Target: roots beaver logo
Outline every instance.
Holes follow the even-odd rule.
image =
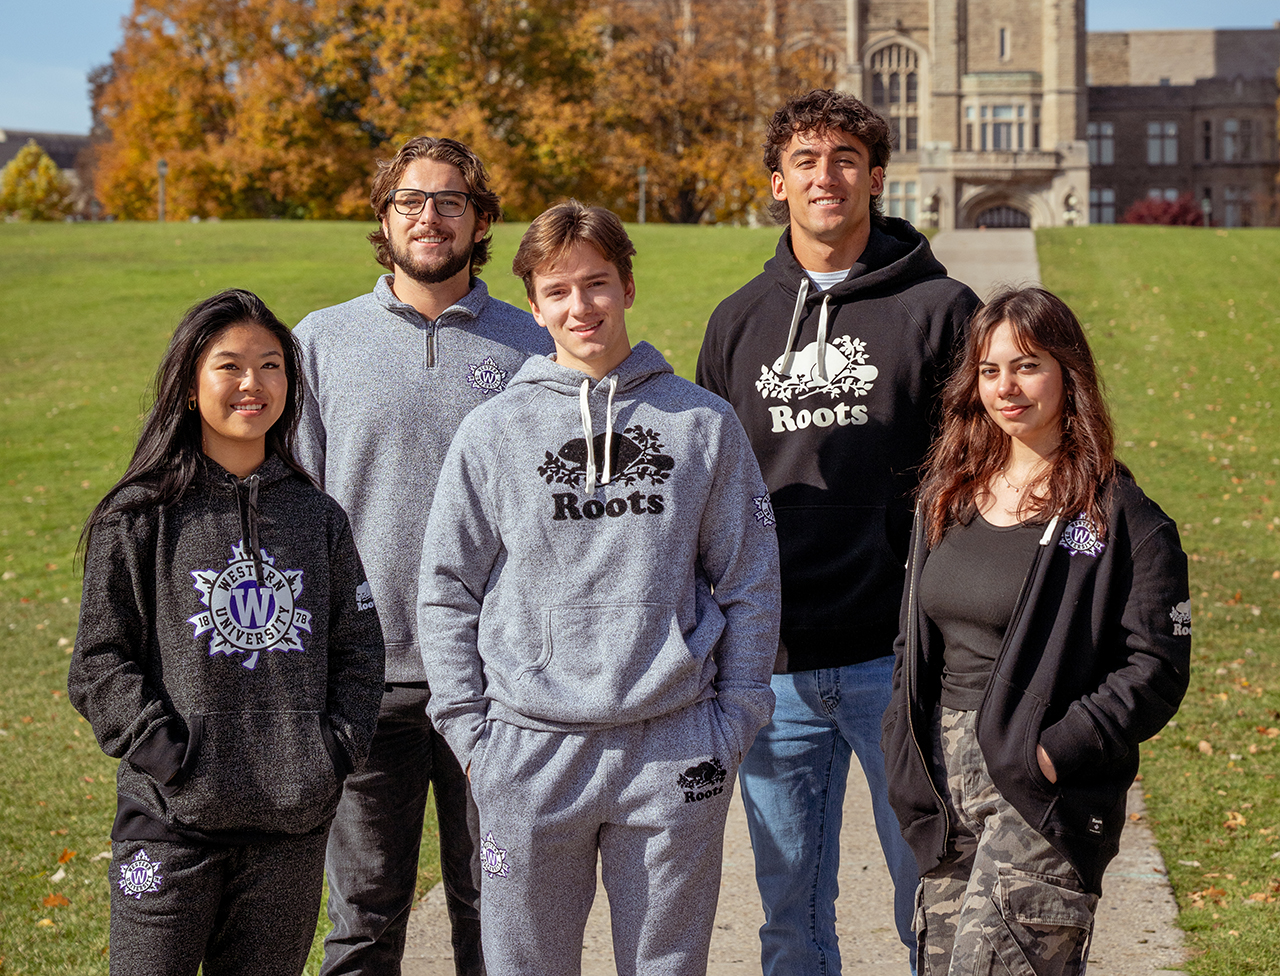
[[[724,793],[723,783],[729,774],[718,760],[714,757],[688,769],[677,777],[677,783],[683,792],[685,803],[702,801]]]
[[[870,392],[878,375],[878,368],[869,364],[864,341],[841,334],[820,348],[816,341],[798,351],[788,351],[770,366],[762,365],[756,388],[764,400],[800,401],[821,393],[833,399],[844,394],[861,397]],[[769,411],[773,421],[772,432],[796,431],[813,425],[819,427],[861,425],[868,422],[867,407],[838,401],[832,405],[794,411],[791,406],[770,406]]]
[[[209,655],[247,654],[240,664],[248,669],[255,668],[261,652],[303,650],[301,631],[311,632],[311,615],[294,602],[303,590],[302,570],[278,570],[265,549],[261,551],[263,580],[257,582],[253,559],[243,543],[232,547],[232,556],[224,570],[193,570],[194,587],[201,595],[201,602],[209,609],[187,619],[194,627],[194,638],[212,630]]]
[[[612,438],[611,479],[602,485],[628,487],[645,482],[658,486],[664,484],[670,477],[675,464],[674,458],[664,453],[659,433],[639,425],[633,425]],[[556,505],[552,520],[563,521],[595,520],[607,515],[613,518],[627,515],[661,514],[665,509],[663,495],[634,491],[627,495],[602,501],[594,497],[580,504],[576,493],[566,492],[552,494]],[[586,480],[587,447],[585,438],[579,437],[565,443],[556,454],[545,452],[545,461],[536,469],[548,484],[563,484],[579,489]],[[593,447],[598,469],[602,471],[606,437],[602,434],[593,438]]]

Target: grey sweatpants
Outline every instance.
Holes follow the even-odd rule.
[[[704,975],[719,891],[725,819],[740,757],[717,704],[711,699],[661,718],[585,734],[537,731],[490,721],[472,758],[470,781],[480,814],[482,948],[490,976],[576,976],[580,973],[583,932],[595,894],[597,851],[611,911],[615,960],[619,976]]]

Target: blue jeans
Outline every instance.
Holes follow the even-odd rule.
[[[888,801],[883,755],[880,748],[881,718],[890,701],[893,655],[839,668],[775,675],[771,683],[777,699],[772,721],[758,734],[738,773],[755,857],[757,881],[767,918],[761,933],[763,976],[790,976],[797,973],[838,975],[841,971],[835,919],[843,803],[851,755],[856,752],[868,782],[877,832],[895,888],[895,925],[915,967],[915,940],[911,926],[919,870]]]
[[[457,976],[484,976],[480,942],[477,841],[478,817],[464,774],[446,742],[435,731],[425,714],[429,693],[425,685],[387,685],[368,762],[363,771],[349,776],[330,832],[325,867],[330,891],[327,910],[334,927],[326,939],[322,975],[344,974],[399,975],[416,885],[418,857],[429,785],[433,787],[439,828],[441,866],[451,924],[455,966]]]

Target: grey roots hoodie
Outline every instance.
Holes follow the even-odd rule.
[[[383,683],[383,647],[378,620],[346,517],[338,505],[273,455],[243,482],[207,459],[192,485],[174,502],[117,513],[93,530],[86,554],[80,621],[68,677],[71,703],[88,719],[104,753],[123,760],[118,766],[115,840],[182,839],[245,844],[258,835],[307,833],[333,817],[346,773],[364,763],[376,724]],[[119,493],[121,503],[146,502],[148,491],[135,485]],[[258,539],[257,559],[245,537]]]
[[[613,373],[597,382],[546,357],[531,357],[504,392],[465,419],[443,466],[423,545],[418,612],[425,667],[432,690],[430,716],[466,768],[487,719],[539,730],[583,732],[652,719],[713,697],[741,756],[773,711],[769,681],[777,645],[779,602],[777,545],[768,495],[744,432],[727,403],[675,375],[656,349],[642,341]]]

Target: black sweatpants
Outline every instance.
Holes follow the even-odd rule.
[[[304,835],[281,835],[266,842],[234,847],[163,841],[118,841],[112,843],[110,946],[110,976],[194,976],[203,962],[203,976],[298,976],[304,968],[318,919],[328,826]]]

